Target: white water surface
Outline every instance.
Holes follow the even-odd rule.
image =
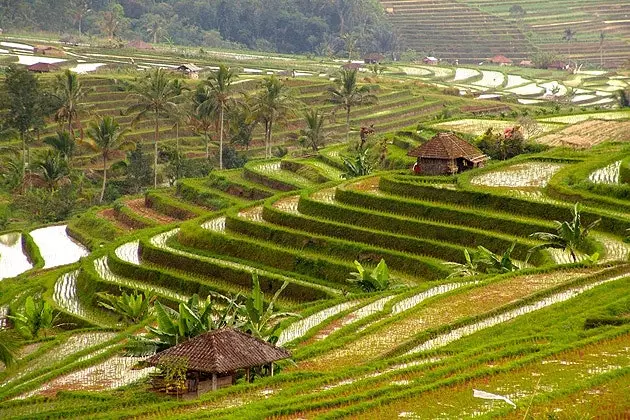
[[[7,278],[14,277],[32,268],[32,264],[28,260],[22,249],[22,235],[18,232],[14,232],[0,235],[0,280]]]
[[[66,225],[60,225],[56,226],[51,226],[34,230],[30,233],[35,243],[39,248],[41,254],[44,260],[44,268],[49,268],[69,264],[76,262],[82,257],[87,256],[89,253],[87,249],[81,245],[73,241],[66,233]]]

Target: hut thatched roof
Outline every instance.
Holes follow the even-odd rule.
[[[188,370],[210,373],[223,373],[266,364],[279,360],[285,359],[291,356],[287,350],[278,347],[240,331],[230,328],[224,328],[203,334],[156,354],[144,362],[150,365],[157,365],[163,357],[178,357],[188,359]]]
[[[452,133],[443,132],[438,134],[422,145],[408,152],[408,156],[417,157],[439,159],[446,159],[450,160],[460,158],[465,158],[472,161],[476,161],[487,157],[478,148]]]
[[[177,67],[177,70],[182,71],[195,72],[199,72],[204,69],[200,68],[202,67],[195,66],[197,65],[190,63],[186,63],[188,64],[183,64]]]

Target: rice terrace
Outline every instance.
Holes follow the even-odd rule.
[[[630,417],[630,2],[602,0],[516,1],[458,0],[211,1],[191,0],[61,0],[53,3],[26,0],[0,3],[0,418],[392,419],[396,418],[625,419]]]

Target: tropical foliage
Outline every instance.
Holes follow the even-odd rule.
[[[556,233],[542,232],[535,232],[529,236],[545,242],[532,248],[530,252],[540,249],[548,248],[561,249],[569,252],[574,262],[577,262],[577,252],[585,243],[590,231],[596,227],[602,220],[598,219],[583,227],[581,219],[581,206],[577,202],[572,209],[572,219],[569,221],[553,221],[556,226]]]
[[[255,97],[253,108],[258,120],[264,124],[265,130],[265,157],[269,158],[272,157],[272,131],[275,123],[282,122],[289,116],[293,114],[298,103],[294,97],[293,93],[284,83],[274,76],[270,76],[263,79],[260,93]]]
[[[123,129],[113,117],[105,116],[100,121],[91,123],[87,131],[89,140],[87,143],[101,154],[103,166],[103,176],[101,192],[99,202],[103,201],[107,179],[107,161],[113,152],[118,151],[133,150],[136,144],[125,139],[127,129]]]
[[[357,270],[358,271],[349,273],[352,277],[347,281],[358,284],[361,289],[365,292],[371,292],[382,291],[390,289],[392,285],[388,267],[382,258],[374,270],[367,270],[362,264],[355,260],[354,264]]]
[[[135,124],[142,119],[152,118],[154,122],[154,188],[157,187],[158,144],[160,135],[160,119],[168,119],[173,115],[177,115],[178,108],[177,102],[181,97],[182,92],[179,85],[172,80],[162,68],[157,68],[151,72],[137,83],[133,85],[133,93],[130,97],[132,104],[126,109],[125,114],[136,114],[131,124]]]
[[[466,277],[481,274],[499,274],[518,270],[521,268],[512,258],[511,254],[513,253],[516,243],[514,243],[502,254],[496,254],[482,246],[478,246],[476,252],[469,252],[468,249],[464,249],[464,263],[446,262],[444,264],[453,270],[448,277]]]
[[[136,289],[130,294],[123,292],[119,297],[108,293],[98,293],[99,300],[98,304],[103,307],[119,315],[129,324],[135,324],[140,322],[147,318],[149,314],[151,306],[156,298],[152,292],[139,293]]]
[[[225,115],[230,106],[233,101],[230,91],[230,87],[237,74],[226,66],[221,64],[218,70],[211,73],[204,85],[206,99],[197,106],[197,113],[201,118],[213,116],[217,122],[219,137],[219,168],[223,170],[223,143],[225,130],[224,125]],[[208,153],[208,148],[205,152]]]
[[[306,123],[306,127],[300,131],[300,135],[298,140],[303,146],[310,147],[315,152],[326,143],[329,137],[325,129],[325,114],[315,108],[304,112],[304,122]]]
[[[13,320],[16,329],[20,334],[29,339],[38,337],[41,332],[45,332],[53,327],[56,318],[52,307],[48,302],[41,298],[33,298],[33,296],[28,296],[25,300],[23,307],[18,310],[14,315],[9,315],[9,318]]]
[[[348,141],[350,129],[350,113],[352,108],[359,105],[373,103],[377,101],[376,95],[370,93],[370,87],[365,85],[359,87],[357,77],[357,70],[342,69],[340,73],[335,86],[329,88],[330,100],[335,104],[337,108],[345,110],[346,116],[346,142]]]
[[[286,312],[274,312],[274,307],[278,298],[284,289],[288,286],[288,282],[284,282],[282,286],[278,289],[269,303],[266,310],[264,306],[264,295],[261,290],[258,275],[254,273],[252,276],[252,288],[251,295],[245,300],[245,304],[242,308],[241,314],[246,321],[243,329],[254,336],[263,339],[276,343],[278,337],[275,333],[280,324],[276,322],[279,318],[295,317],[299,317],[298,314]]]

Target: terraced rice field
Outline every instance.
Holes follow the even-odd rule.
[[[621,161],[617,161],[595,171],[589,175],[589,180],[594,183],[613,184],[619,184],[619,174],[621,163]]]
[[[550,133],[537,138],[536,141],[542,144],[553,146],[566,146],[576,148],[588,148],[606,141],[611,141],[626,142],[630,141],[630,121],[606,121],[595,120],[591,121],[586,121],[569,126],[555,133]]]
[[[512,127],[518,123],[511,121],[505,121],[486,119],[461,119],[457,120],[439,123],[433,125],[434,128],[442,130],[448,130],[478,136],[484,134],[489,127],[498,132],[503,132],[504,129]],[[542,134],[557,129],[559,126],[555,124],[547,123],[539,123],[538,128]]]
[[[564,164],[548,162],[571,152],[551,151],[537,159],[482,170],[468,178],[424,179],[402,171],[382,172],[358,180],[342,181],[338,166],[347,146],[324,148],[320,156],[269,161],[251,160],[243,170],[216,172],[206,179],[182,180],[179,187],[189,193],[152,191],[147,195],[178,206],[194,206],[195,218],[174,217],[157,204],[147,207],[144,199],[127,200],[127,211],[152,221],[150,229],[140,229],[95,249],[93,256],[77,251],[73,258],[63,263],[37,230],[32,233],[48,266],[77,262],[69,271],[44,272],[29,280],[28,286],[39,292],[66,318],[91,328],[53,336],[23,348],[17,367],[0,372],[0,417],[109,417],[138,418],[207,416],[214,418],[463,418],[474,416],[524,414],[524,406],[538,414],[575,404],[574,396],[599,409],[602,404],[584,397],[592,389],[606,395],[622,394],[606,387],[627,384],[627,304],[630,248],[619,235],[630,221],[622,212],[613,213],[589,202],[587,210],[608,219],[591,235],[606,251],[597,264],[554,266],[573,262],[564,250],[536,253],[524,271],[453,278],[444,262],[465,262],[464,253],[483,245],[499,253],[514,243],[519,262],[537,242],[529,236],[532,232],[552,229],[555,216],[569,214],[567,203],[545,196],[543,189]],[[275,378],[256,377],[252,385],[239,378],[238,386],[188,399],[171,399],[153,394],[143,382],[151,370],[131,370],[140,358],[124,357],[118,348],[129,335],[143,332],[138,326],[123,327],[118,317],[95,306],[97,291],[151,291],[173,308],[196,293],[250,294],[251,274],[258,274],[266,301],[287,281],[276,307],[301,316],[280,321],[277,344],[291,350],[293,362],[281,362]],[[481,78],[470,85],[477,90],[546,89],[557,83],[505,74],[497,70],[408,66],[406,73],[426,81],[441,78],[462,81]],[[395,288],[367,293],[348,281],[356,260],[370,271],[382,257],[387,261]],[[490,126],[500,131],[516,122],[471,118],[433,124],[433,128],[481,134]],[[392,124],[418,126],[416,108],[401,120],[397,112],[376,107],[353,110],[352,121],[395,117]],[[503,402],[474,399],[473,388],[510,397],[518,407],[509,413]],[[618,161],[590,173],[591,182],[613,182],[618,176]],[[421,100],[407,91],[392,89],[383,95],[387,104]],[[604,314],[615,319],[603,327],[585,328],[586,320]],[[569,122],[555,117],[539,123],[546,134]],[[603,132],[601,124],[625,124],[625,121],[585,121],[582,127]],[[609,408],[614,416],[628,410],[626,402]],[[203,207],[199,202],[208,197],[223,204]],[[0,293],[0,309],[10,302]],[[57,248],[68,239],[57,236]],[[417,84],[408,77],[401,83]]]
[[[501,170],[494,171],[471,178],[471,184],[476,185],[490,187],[503,187],[526,188],[534,187],[537,188],[542,188],[546,186],[553,175],[565,166],[562,164],[535,162],[528,162],[526,163],[509,166]]]

